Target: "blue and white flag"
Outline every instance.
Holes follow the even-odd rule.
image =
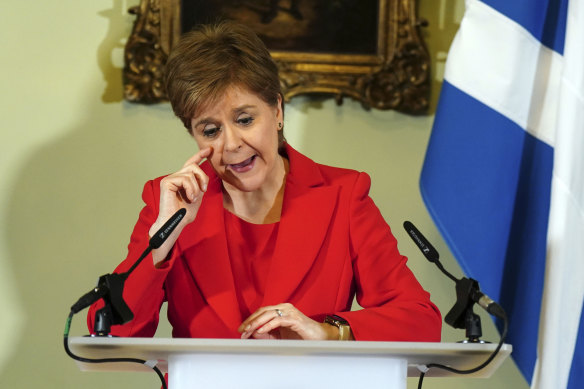
[[[505,308],[511,321],[507,341],[513,345],[513,358],[533,388],[578,388],[584,384],[584,323],[582,313],[584,288],[584,3],[580,0],[467,0],[465,14],[449,53],[441,95],[420,181],[422,196],[435,222],[466,274],[480,281],[481,289]]]

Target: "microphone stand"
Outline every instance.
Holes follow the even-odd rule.
[[[429,262],[433,263],[448,277],[455,282],[456,286],[457,301],[445,318],[445,322],[455,328],[465,328],[467,339],[461,343],[487,343],[479,339],[482,333],[480,317],[473,312],[473,307],[476,302],[489,313],[503,320],[503,330],[496,348],[490,356],[481,364],[473,368],[462,370],[439,364],[434,363],[418,366],[420,373],[417,389],[421,389],[425,374],[431,368],[438,368],[458,374],[471,374],[484,368],[493,360],[503,345],[508,329],[508,318],[503,308],[481,292],[478,282],[471,278],[456,278],[444,268],[439,260],[439,255],[436,250],[426,239],[411,222],[407,221],[403,223],[404,228]]]
[[[135,317],[123,298],[123,289],[125,281],[133,271],[152,250],[160,247],[184,217],[187,209],[181,208],[163,225],[149,241],[149,245],[128,271],[119,274],[115,273],[102,275],[99,279],[96,287],[84,295],[72,306],[66,322],[64,336],[64,347],[67,354],[72,358],[79,361],[89,363],[128,362],[143,364],[151,367],[158,375],[162,383],[163,388],[167,388],[166,382],[162,373],[155,365],[151,365],[149,361],[135,358],[104,358],[100,359],[86,358],[75,355],[69,348],[68,339],[72,316],[102,298],[105,306],[96,312],[94,327],[95,336],[110,336],[111,325],[125,324]]]
[[[108,291],[102,298],[104,302],[104,307],[96,311],[95,315],[94,328],[95,336],[110,336],[111,328],[112,325],[124,324],[132,320],[134,316],[132,312],[124,300],[122,294],[125,281],[127,277],[128,273],[118,274],[117,273],[102,275],[99,279],[98,284],[98,288],[104,288]],[[150,246],[147,250],[146,256],[151,250]]]
[[[428,261],[434,263],[442,273],[455,282],[456,293],[457,299],[454,305],[445,317],[445,322],[454,328],[466,330],[467,339],[460,342],[464,343],[488,343],[481,340],[482,330],[480,317],[474,313],[473,308],[474,304],[477,303],[490,313],[502,319],[506,315],[503,309],[496,303],[481,292],[478,281],[471,278],[464,277],[459,279],[454,276],[444,268],[439,259],[439,255],[437,251],[411,222],[407,221],[403,225],[405,230],[416,244]]]
[[[455,304],[448,313],[445,318],[446,323],[455,328],[466,330],[466,340],[461,341],[461,343],[489,343],[479,339],[482,335],[481,319],[478,315],[474,313],[473,308],[475,301],[470,297],[480,291],[478,282],[475,279],[463,278],[456,281],[456,291],[457,299]]]
[[[184,217],[187,209],[181,208],[162,226],[150,240],[147,248],[130,268],[128,271],[118,274],[116,273],[103,275],[99,278],[97,286],[92,290],[80,298],[71,308],[71,312],[75,314],[102,298],[104,302],[104,307],[96,312],[94,329],[96,336],[109,336],[112,325],[119,325],[124,324],[132,320],[134,316],[130,309],[127,305],[123,298],[123,290],[125,281],[134,270],[151,251],[160,247]]]
[[[132,320],[134,316],[132,312],[123,299],[123,290],[125,281],[132,272],[152,250],[154,248],[158,248],[161,244],[153,243],[154,238],[152,238],[147,248],[127,272],[119,274],[115,273],[102,275],[99,279],[97,289],[102,289],[105,291],[102,297],[104,303],[104,307],[96,311],[94,323],[94,336],[110,336],[111,328],[112,325],[122,325]],[[176,226],[180,221],[186,212],[183,207],[162,227],[161,232],[169,224],[174,221]],[[177,216],[180,218],[176,221]]]

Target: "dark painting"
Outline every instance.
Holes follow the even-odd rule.
[[[224,19],[234,20],[250,26],[266,44],[270,51],[278,51],[312,53],[355,54],[377,55],[378,39],[379,0],[209,0],[183,0],[181,7],[181,26],[183,33],[190,30],[198,24],[211,23]]]

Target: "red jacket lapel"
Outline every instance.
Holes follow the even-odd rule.
[[[223,213],[223,203],[221,182],[207,161],[201,166],[210,179],[207,191],[203,198],[203,202],[197,215],[196,220],[181,233],[180,247],[190,271],[207,303],[227,325],[229,328],[238,327],[243,320],[239,310],[228,252]]]
[[[334,211],[338,200],[338,187],[326,186],[317,164],[288,146],[287,150],[290,161],[290,171],[287,179],[284,197],[284,201],[276,248],[264,296],[264,305],[269,305],[287,302],[296,290],[310,269],[324,241]]]

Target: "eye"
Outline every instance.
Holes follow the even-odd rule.
[[[247,114],[242,114],[237,118],[237,122],[242,125],[245,126],[251,125],[253,123],[254,119],[253,117]]]
[[[219,133],[220,129],[220,128],[213,125],[208,125],[203,128],[202,133],[204,137],[212,138],[214,137]]]

